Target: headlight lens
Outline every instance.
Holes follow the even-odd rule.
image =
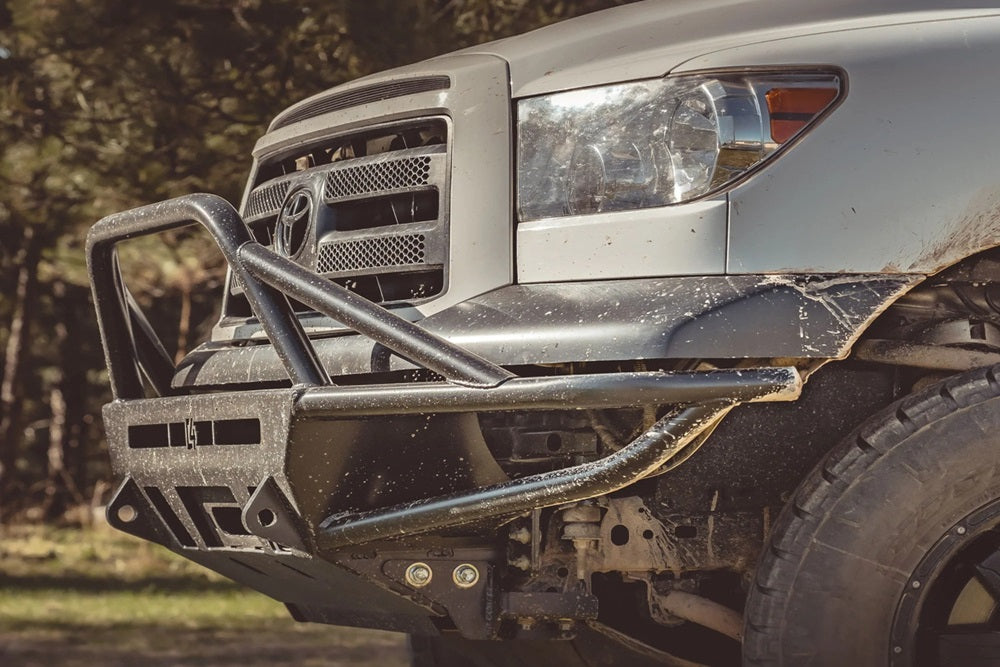
[[[685,202],[719,190],[749,171],[807,128],[835,103],[841,92],[841,77],[833,72],[808,72],[680,76],[584,89],[525,99],[518,102],[518,208],[520,221],[550,217],[635,209]]]

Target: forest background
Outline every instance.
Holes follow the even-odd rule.
[[[192,192],[215,192],[237,205],[250,164],[250,149],[275,114],[297,100],[357,77],[628,1],[622,0],[201,0],[0,0],[0,521],[87,522],[107,498],[112,482],[99,410],[110,397],[85,264],[84,245],[89,225],[112,212]],[[205,338],[216,317],[225,265],[211,241],[192,233],[175,233],[122,250],[130,285],[168,346],[179,356]]]

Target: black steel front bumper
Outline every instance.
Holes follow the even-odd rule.
[[[449,615],[467,636],[490,636],[492,621],[464,625],[456,610],[474,607],[484,619],[517,613],[518,598],[494,596],[492,572],[498,559],[487,540],[468,542],[469,535],[488,535],[507,520],[532,510],[590,498],[624,488],[656,470],[738,402],[795,399],[800,389],[800,375],[791,367],[685,372],[616,373],[523,378],[314,274],[256,243],[237,212],[225,200],[209,195],[192,195],[114,215],[99,221],[88,236],[88,261],[114,399],[104,412],[114,471],[124,479],[108,508],[109,521],[118,528],[165,545],[289,604],[301,619],[429,632],[428,615]],[[171,385],[177,370],[122,283],[113,251],[119,241],[195,223],[203,224],[217,242],[290,379],[292,388],[188,395]],[[475,413],[555,409],[613,408],[650,405],[677,406],[647,432],[608,457],[544,474],[508,479],[494,462],[474,426]],[[291,297],[340,322],[413,364],[437,373],[442,381],[385,385],[339,386],[333,383],[285,297]],[[406,584],[400,564],[418,556],[447,566],[457,559],[478,564],[485,576],[472,588],[456,589],[445,580],[419,592]],[[434,549],[419,536],[435,532]],[[466,546],[441,548],[455,539]]]

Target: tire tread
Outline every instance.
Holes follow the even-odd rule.
[[[805,556],[821,524],[827,519],[830,510],[845,493],[890,453],[918,431],[951,414],[987,400],[1000,397],[1000,366],[972,370],[952,377],[905,398],[874,415],[843,440],[803,481],[774,524],[766,546],[763,551],[745,609],[744,665],[767,667],[803,664],[800,652],[784,655],[782,643],[787,605],[795,592],[797,576]]]

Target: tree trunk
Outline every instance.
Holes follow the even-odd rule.
[[[62,516],[70,506],[71,501],[83,506],[85,501],[70,473],[67,461],[67,454],[70,437],[67,398],[64,392],[67,387],[69,356],[73,353],[69,348],[69,328],[65,319],[57,322],[53,328],[54,337],[53,346],[58,352],[59,362],[53,366],[49,397],[49,435],[46,452],[46,478],[44,494],[43,514],[47,520]],[[56,312],[62,313],[72,319],[72,309],[66,301],[66,285],[61,281],[56,281],[52,287]]]
[[[41,243],[31,227],[26,227],[22,240],[22,246],[14,260],[18,269],[9,334],[5,350],[3,371],[0,380],[0,519],[7,519],[6,507],[16,488],[15,466],[23,447],[23,400],[20,394],[21,378],[27,353],[38,288],[38,266],[40,258]]]
[[[90,290],[81,286],[59,283],[69,292],[57,308],[66,315],[66,338],[59,348],[62,372],[61,392],[66,408],[66,423],[63,447],[63,455],[65,474],[75,487],[74,501],[87,503],[83,495],[90,485],[86,444],[100,440],[96,434],[91,434],[89,424],[92,417],[88,407],[93,396],[89,388],[88,370],[91,366],[89,357],[80,355],[77,342],[85,336],[92,336],[92,332],[82,325],[90,316],[90,307],[87,297]]]
[[[66,405],[61,388],[63,372],[59,369],[49,392],[49,408],[50,412],[48,444],[46,454],[46,472],[45,499],[43,505],[43,513],[46,518],[52,518],[63,513],[66,508],[66,479],[65,456],[66,413]],[[65,326],[59,325],[63,335],[65,334]]]

